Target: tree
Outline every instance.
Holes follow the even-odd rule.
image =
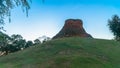
[[[8,35],[1,32],[0,33],[0,50],[2,54],[4,52],[5,55],[9,54],[7,53],[15,52],[21,50],[21,48],[25,48],[26,43],[26,39],[25,41],[22,36],[17,34],[15,36],[15,34],[10,37]]]
[[[27,16],[28,16],[28,11],[30,8],[29,2],[31,2],[31,0],[0,0],[0,29],[3,29],[2,25],[5,24],[4,21],[7,17],[8,18],[10,23],[11,19],[10,16],[11,18],[11,9],[15,8],[16,7],[21,6],[23,11],[25,11]]]
[[[35,39],[34,42],[35,46],[37,44],[41,44],[41,41],[39,39]]]
[[[28,12],[30,8],[30,2],[32,2],[32,0],[0,0],[0,24],[4,24],[4,21],[7,16],[9,19],[9,23],[11,21],[11,17],[10,19],[11,14],[11,10],[16,7],[20,6],[22,8],[23,12],[25,11],[27,16],[28,16]],[[45,0],[42,0],[43,4]],[[1,28],[2,28],[2,27],[1,26]]]
[[[51,38],[44,35],[40,37],[37,39],[41,40],[42,44],[43,43],[47,41],[51,40]]]
[[[18,41],[24,38],[20,35],[18,34],[14,34],[12,35],[11,36],[11,37],[13,41],[18,40]]]
[[[8,49],[8,44],[9,44],[11,39],[10,38],[8,35],[1,32],[0,33],[0,52],[5,52],[5,54],[8,54],[9,50]]]
[[[25,38],[24,40],[22,36],[18,34],[14,34],[10,36],[8,36],[8,35],[1,32],[0,33],[0,56],[3,55],[7,55],[9,53],[15,52],[21,50],[22,50],[33,45],[33,42],[32,41],[28,41],[26,42]],[[35,42],[38,43],[38,41]]]
[[[116,40],[120,40],[120,19],[118,15],[114,15],[111,20],[109,18],[108,23],[109,28],[115,37]]]
[[[27,48],[33,45],[33,42],[31,41],[27,41],[25,47],[26,48]]]
[[[17,39],[13,44],[17,47],[16,48],[19,50],[24,49],[26,44],[26,40],[22,39],[18,41]]]
[[[43,43],[48,41],[52,39],[51,38],[46,36],[43,41]]]
[[[17,34],[13,34],[11,37],[12,41],[11,39],[12,45],[16,47],[16,50],[19,50],[24,49],[26,44],[26,40],[24,39],[23,38],[21,35]]]

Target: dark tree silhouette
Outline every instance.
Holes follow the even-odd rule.
[[[10,38],[8,35],[1,32],[0,33],[0,55],[1,57],[1,53],[5,53],[2,55],[7,55],[9,53],[19,51],[19,50],[27,48],[26,45],[26,44],[32,46],[31,42],[28,43],[30,44],[26,43],[26,42],[25,38],[24,40],[22,36],[18,34],[13,34]]]
[[[41,41],[39,39],[35,39],[34,41],[34,45],[39,44],[41,44]]]
[[[110,20],[109,18],[108,23],[109,28],[115,37],[116,40],[120,40],[120,19],[118,15],[113,15],[112,19]]]
[[[0,50],[1,52],[5,52],[5,54],[8,54],[8,44],[10,41],[11,40],[9,36],[8,35],[1,32],[0,33]]]
[[[27,41],[25,47],[26,48],[27,48],[33,45],[33,42],[31,41]]]

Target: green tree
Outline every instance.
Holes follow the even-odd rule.
[[[108,23],[109,28],[115,37],[116,40],[120,40],[120,19],[118,15],[114,15],[111,20],[109,18]]]
[[[11,21],[11,17],[10,19],[11,13],[11,9],[15,8],[16,7],[21,6],[23,11],[26,11],[27,16],[28,15],[28,11],[30,8],[29,2],[32,0],[0,0],[0,24],[4,24],[4,21],[7,16],[9,19],[9,23]]]
[[[13,43],[14,47],[15,45],[18,50],[24,49],[26,44],[26,40],[22,39],[18,41],[19,40],[17,40]]]
[[[41,44],[41,41],[39,39],[35,39],[34,42],[35,46],[37,44]]]
[[[1,32],[0,33],[0,57],[1,55],[1,54],[6,55],[9,53],[18,51],[24,49],[33,45],[33,42],[31,41],[27,41],[26,43],[26,40],[22,38],[24,37],[20,36],[22,35],[16,34],[11,35],[11,37],[6,34],[5,34]],[[5,54],[3,54],[3,53],[4,53]]]
[[[24,38],[20,35],[18,34],[14,34],[12,35],[11,36],[12,40],[15,41],[16,40],[18,41]]]
[[[16,50],[19,50],[24,49],[26,44],[26,40],[24,39],[23,38],[21,35],[17,34],[13,34],[11,37],[12,41],[11,39],[12,45],[16,47]]]
[[[52,39],[49,37],[45,36],[43,42],[43,43],[48,41]]]
[[[25,47],[26,48],[27,48],[33,45],[33,42],[31,41],[27,41]]]
[[[9,44],[11,39],[8,35],[1,32],[0,33],[0,50],[1,52],[5,52],[5,54],[8,54],[9,50],[8,49],[8,44]]]

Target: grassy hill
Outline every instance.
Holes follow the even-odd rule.
[[[73,37],[75,38],[70,38],[58,39],[47,42],[41,45],[31,47],[25,50],[10,54],[9,55],[0,57],[0,68],[120,68],[120,42],[118,42],[110,40],[91,39],[85,38],[79,38]]]

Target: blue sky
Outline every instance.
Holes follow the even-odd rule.
[[[51,37],[52,37],[58,33],[61,29],[63,27],[64,23],[65,20],[70,18],[77,19],[82,19],[83,21],[85,30],[95,38],[108,39],[112,39],[113,37],[112,33],[109,30],[107,24],[108,19],[110,19],[112,15],[116,14],[120,15],[120,1],[118,0],[45,0],[45,4],[44,2],[43,4],[41,0],[32,0],[30,12],[29,10],[29,17],[26,17],[25,13],[23,13],[20,7],[18,7],[12,10],[12,22],[5,25],[6,33],[10,35],[15,34],[21,34],[25,39],[29,40],[33,40],[41,36],[45,35]]]

